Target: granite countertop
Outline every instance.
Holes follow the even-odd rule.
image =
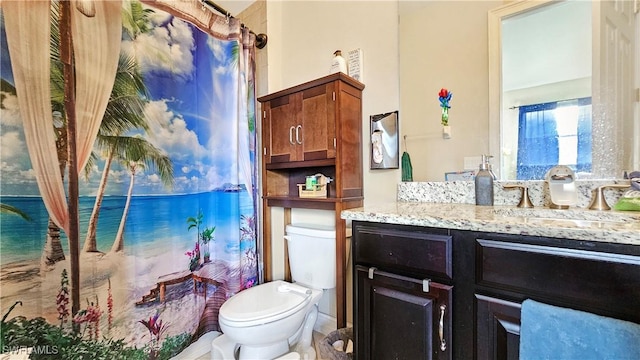
[[[346,220],[351,220],[464,230],[538,236],[628,244],[640,246],[640,212],[605,211],[596,211],[579,208],[564,210],[556,210],[540,207],[530,209],[520,208],[511,205],[489,206],[478,206],[471,204],[445,203],[407,202],[398,201],[384,205],[375,205],[342,211],[341,217]]]

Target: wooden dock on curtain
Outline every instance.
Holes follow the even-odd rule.
[[[192,272],[188,270],[181,271],[168,274],[158,277],[158,281],[155,287],[150,290],[149,294],[143,296],[141,300],[135,303],[141,305],[152,303],[159,300],[162,304],[166,299],[167,286],[180,284],[193,279],[193,292],[197,294],[199,285],[202,285],[202,291],[206,300],[207,296],[207,285],[213,285],[217,288],[224,287],[224,283],[229,273],[229,270],[226,265],[216,262],[204,263],[196,270]]]
[[[166,300],[167,290],[167,286],[181,284],[187,281],[193,281],[193,290],[194,294],[202,293],[205,299],[205,307],[200,317],[197,329],[192,338],[193,342],[209,331],[220,331],[218,316],[220,308],[227,299],[227,294],[232,292],[227,283],[227,278],[237,278],[239,274],[239,268],[230,269],[225,263],[218,261],[202,264],[197,270],[192,272],[188,270],[167,274],[159,277],[156,286],[150,290],[149,294],[145,295],[135,305],[141,305],[150,304],[158,301],[162,303]],[[207,298],[207,291],[208,285],[215,285],[215,290],[211,296]],[[241,289],[234,289],[236,293]]]

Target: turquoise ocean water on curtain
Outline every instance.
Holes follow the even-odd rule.
[[[143,140],[170,164],[172,170],[170,187],[163,182],[164,175],[157,163],[114,157],[104,191],[96,229],[96,253],[82,251],[108,155],[107,148],[94,147],[95,161],[79,179],[80,277],[81,317],[74,318],[81,328],[84,340],[110,339],[121,340],[133,351],[156,357],[164,346],[180,348],[207,331],[217,330],[217,318],[210,318],[228,297],[256,283],[258,278],[256,239],[256,198],[254,58],[251,50],[247,61],[240,59],[247,51],[239,41],[239,23],[229,30],[229,40],[216,38],[171,14],[142,5],[147,11],[138,24],[144,23],[139,32],[123,30],[121,58],[127,57],[144,82],[144,94],[140,94],[144,107],[140,116],[147,126],[128,128],[117,135],[101,128],[101,135]],[[6,313],[10,305],[19,301],[23,304],[14,308],[6,320],[17,329],[41,317],[50,325],[71,332],[72,317],[59,318],[64,279],[70,271],[67,237],[62,231],[59,240],[66,259],[46,265],[41,260],[52,240],[48,236],[48,215],[33,175],[18,106],[4,24],[0,22],[0,75],[2,79],[0,125],[2,139],[0,201],[27,215],[29,219],[4,212],[0,214],[0,263],[2,290],[0,297],[1,313]],[[112,250],[120,224],[124,224],[123,251]],[[202,241],[202,231],[214,228],[208,247],[210,259],[203,258],[207,247]],[[189,219],[202,213],[197,226],[190,228]],[[30,340],[18,337],[11,345],[20,346]],[[47,344],[62,353],[61,344]],[[138,2],[123,2],[124,6],[140,6]]]
[[[125,252],[132,255],[153,252],[161,246],[170,245],[179,249],[191,247],[195,239],[194,230],[188,232],[185,219],[195,214],[199,209],[206,214],[215,214],[209,222],[216,226],[215,233],[218,239],[233,238],[238,232],[237,221],[242,215],[249,216],[253,213],[253,204],[246,191],[237,192],[213,191],[208,193],[177,195],[143,196],[133,197],[130,212],[131,219],[145,217],[151,207],[154,212],[153,221],[144,221],[131,224],[125,230],[125,239],[131,239],[131,243],[125,248]],[[17,207],[29,215],[34,220],[26,226],[24,220],[18,217],[10,216],[0,216],[0,230],[2,259],[3,263],[30,260],[39,260],[42,252],[42,234],[47,225],[47,217],[44,205],[39,197],[0,196],[1,203]],[[111,247],[122,213],[126,196],[111,196],[104,199],[98,230],[98,250],[108,252]],[[95,197],[82,197],[80,201],[81,222],[80,229],[86,229],[89,215],[94,205]],[[66,236],[62,243],[66,254],[67,250]],[[81,233],[81,239],[85,238],[85,233]]]

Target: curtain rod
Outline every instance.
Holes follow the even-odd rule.
[[[572,101],[590,98],[590,96],[586,96],[588,97],[571,98],[567,99],[553,101],[549,101],[558,103],[563,102]],[[520,107],[534,105],[538,105],[536,104],[529,104],[525,105],[513,106],[508,108],[509,110],[514,109],[519,109]],[[550,102],[545,102],[545,103],[549,103]]]
[[[212,1],[208,0],[199,0],[203,5],[207,6],[229,18],[235,18],[231,13]],[[268,39],[267,35],[263,33],[259,34],[256,34],[251,30],[248,31],[256,36],[256,48],[260,49],[264,48],[267,44]],[[241,24],[242,27],[246,27],[242,22]]]

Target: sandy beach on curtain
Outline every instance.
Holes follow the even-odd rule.
[[[149,332],[138,320],[148,320],[159,309],[161,321],[168,326],[165,336],[171,336],[186,332],[192,333],[195,329],[205,304],[204,296],[193,294],[193,283],[190,281],[168,288],[166,301],[137,306],[134,304],[155,287],[159,276],[186,270],[188,263],[185,259],[176,260],[176,255],[169,251],[158,250],[156,256],[145,258],[122,254],[80,253],[80,309],[86,308],[88,302],[98,302],[103,314],[100,320],[100,336],[115,339],[124,339],[129,345],[140,347],[149,342]],[[66,268],[69,273],[69,256],[65,254],[67,259],[41,273],[39,260],[8,263],[0,265],[0,314],[4,315],[11,305],[22,300],[23,306],[16,306],[6,320],[18,316],[24,316],[29,319],[34,317],[43,316],[50,324],[59,324],[58,315],[56,308],[56,297],[60,289],[61,272]],[[113,299],[113,327],[108,332],[107,311],[107,302],[110,279]]]

